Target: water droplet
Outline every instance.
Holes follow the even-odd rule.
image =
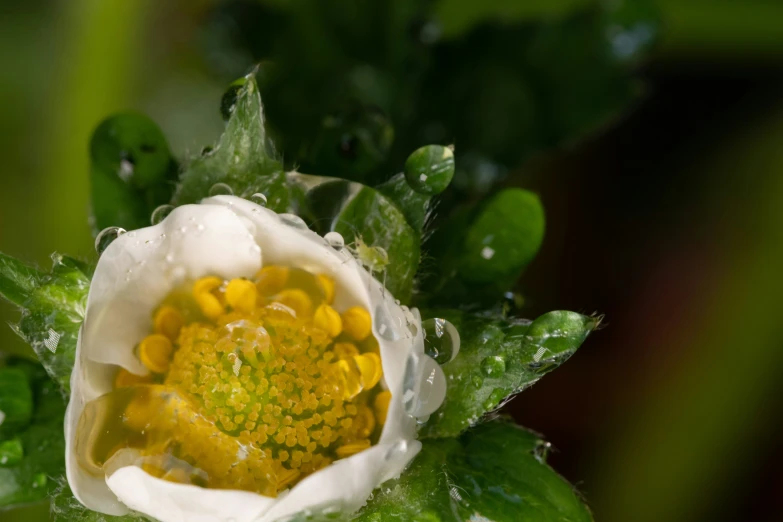
[[[535,448],[533,453],[536,459],[541,463],[545,463],[549,455],[552,445],[550,442],[545,441],[541,441]]]
[[[445,319],[439,318],[426,319],[422,324],[425,334],[425,352],[440,364],[445,364],[453,360],[459,352],[460,346],[460,339],[459,334],[454,325]]]
[[[415,404],[414,400],[416,395],[416,388],[418,377],[418,364],[419,360],[418,355],[411,353],[406,360],[403,376],[403,393],[402,400],[404,409],[408,413],[412,413],[415,408]]]
[[[385,303],[381,303],[376,306],[374,315],[375,329],[382,338],[389,341],[398,341],[401,337],[394,324],[393,319]]]
[[[475,374],[471,376],[471,382],[475,388],[479,389],[482,387],[483,383],[483,379],[480,375]]]
[[[422,361],[421,380],[418,393],[415,402],[415,407],[412,413],[417,417],[428,416],[438,409],[446,396],[447,386],[445,375],[442,369],[435,360],[429,357],[424,357]]]
[[[217,183],[209,189],[209,196],[212,197],[224,195],[228,195],[229,196],[234,195],[233,189],[228,185],[224,183]]]
[[[407,453],[408,449],[408,444],[406,440],[401,440],[393,445],[387,452],[384,457],[387,461],[393,460],[399,458],[403,456]]]
[[[419,193],[427,195],[434,195],[443,192],[451,182],[455,171],[453,151],[448,147],[437,145],[428,145],[418,149],[411,154],[406,161],[404,169],[406,180],[413,190]]]
[[[32,488],[40,488],[45,487],[48,481],[47,475],[42,472],[35,474],[32,479]]]
[[[162,222],[171,212],[175,207],[172,205],[165,204],[157,207],[151,214],[151,224],[156,225]]]
[[[491,393],[487,400],[483,404],[484,408],[488,410],[494,408],[501,403],[506,396],[506,392],[500,388],[495,388]]]
[[[496,378],[501,376],[506,371],[505,359],[499,355],[495,355],[493,356],[489,356],[483,359],[481,363],[481,369],[484,375],[488,377],[492,377]]]
[[[95,247],[96,251],[100,256],[106,249],[113,241],[126,232],[125,229],[118,227],[109,227],[104,229],[96,236],[95,243]]]
[[[264,206],[264,208],[267,204],[267,196],[262,193],[256,193],[250,196],[250,200],[260,206]]]
[[[304,230],[308,228],[304,220],[300,217],[294,214],[285,213],[283,214],[279,214],[279,217],[283,223],[292,227],[295,228]]]
[[[332,231],[325,234],[324,238],[331,247],[337,250],[339,250],[343,248],[345,244],[344,238],[341,234],[337,232]]]

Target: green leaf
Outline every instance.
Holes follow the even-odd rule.
[[[379,191],[357,183],[322,177],[320,181],[309,183],[310,188],[306,196],[314,227],[321,233],[331,230],[338,232],[344,237],[347,243],[356,242],[359,238],[363,244],[374,247],[381,247],[388,253],[389,263],[384,274],[378,276],[395,297],[405,302],[411,297],[414,277],[420,260],[420,235],[408,222],[402,211],[391,201]],[[362,261],[362,250],[357,248],[357,254]]]
[[[53,522],[147,522],[153,520],[148,517],[131,514],[123,516],[112,516],[92,511],[84,507],[73,495],[67,484],[64,480],[62,484],[52,495],[51,504],[51,513]]]
[[[52,272],[46,274],[0,253],[0,295],[19,306],[23,313],[19,323],[11,326],[15,332],[31,345],[48,374],[59,383],[64,390],[69,390],[70,375],[74,364],[78,333],[84,318],[87,294],[89,289],[88,268],[78,261],[54,254]]]
[[[33,267],[29,266],[14,258],[0,252],[0,294],[11,303],[21,306],[31,296],[44,274]]]
[[[0,467],[8,467],[16,465],[21,461],[24,455],[24,448],[21,440],[17,438],[13,439],[7,440],[0,442]]]
[[[475,424],[487,413],[496,410],[512,396],[537,382],[541,377],[567,360],[598,325],[601,319],[565,311],[555,311],[542,315],[533,322],[522,320],[508,320],[452,310],[423,310],[424,318],[440,317],[450,321],[460,334],[461,346],[458,355],[443,367],[448,385],[446,397],[442,405],[419,430],[420,438],[453,437]]]
[[[518,278],[522,270],[533,260],[543,240],[544,230],[544,211],[539,199],[536,195],[526,190],[513,188],[501,191],[492,198],[466,232],[459,258],[459,275],[472,283],[497,283],[512,282]]]
[[[11,434],[12,435],[29,424],[33,410],[33,398],[28,377],[22,370],[15,368],[0,368],[0,436]]]
[[[570,485],[545,464],[540,448],[548,446],[537,435],[505,421],[494,421],[477,427],[459,438],[425,442],[421,452],[399,479],[383,485],[354,519],[361,522],[384,522],[390,520],[409,520],[419,522],[443,522],[473,520],[496,522],[514,521],[537,522],[591,522],[593,517]]]
[[[248,197],[256,193],[264,193],[267,198],[267,207],[278,212],[288,212],[292,210],[286,176],[279,161],[275,159],[267,139],[262,105],[258,86],[252,73],[233,84],[224,98],[222,111],[229,116],[224,133],[213,149],[207,151],[187,164],[174,197],[174,204],[178,205],[197,202],[206,197],[230,192],[239,196]]]
[[[550,19],[560,17],[588,4],[591,0],[489,0],[481,2],[466,0],[441,0],[436,3],[435,14],[442,26],[444,37],[448,38],[458,36],[483,23],[490,22],[498,22],[506,24],[537,19]]]
[[[7,369],[19,369],[20,373],[27,373],[34,376],[33,380],[26,384],[28,390],[32,387],[34,395],[34,410],[30,424],[11,438],[4,439],[0,435],[0,510],[36,502],[45,499],[56,486],[53,478],[61,476],[64,472],[64,457],[65,453],[63,429],[65,402],[56,384],[43,372],[24,367],[31,364],[21,361]]]
[[[428,303],[448,303],[450,307],[462,303],[473,305],[493,303],[514,284],[525,268],[534,258],[542,244],[545,226],[543,208],[538,197],[531,192],[516,188],[502,190],[476,210],[465,210],[454,215],[452,219],[436,232],[424,248],[435,259],[433,263],[438,270],[432,270],[422,283],[424,301]]]
[[[396,205],[400,209],[409,225],[417,232],[421,234],[429,215],[431,196],[417,192],[414,190],[406,179],[404,174],[401,173],[394,176],[384,183],[378,186],[376,190],[382,194]]]
[[[111,226],[116,226],[129,230],[141,228],[149,225],[151,215],[155,208],[166,203],[171,199],[178,168],[170,152],[165,136],[155,123],[145,116],[133,113],[123,113],[106,118],[94,131],[90,145],[92,200],[92,208],[96,232]]]

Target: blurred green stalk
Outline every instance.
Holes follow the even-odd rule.
[[[724,63],[727,58],[742,59],[743,63],[783,56],[783,2],[772,0],[655,0],[663,16],[665,27],[663,50],[667,57],[675,59],[692,56],[711,57]]]
[[[144,19],[150,4],[148,0],[109,2],[102,0],[72,0],[63,4],[65,25],[65,49],[56,69],[54,80],[60,84],[59,95],[49,100],[51,119],[50,147],[44,167],[47,182],[38,201],[40,212],[29,214],[42,216],[46,221],[35,228],[41,231],[37,241],[51,250],[58,250],[83,256],[93,254],[87,221],[89,196],[89,170],[88,147],[90,135],[98,123],[110,113],[128,108],[141,60],[140,45],[143,40]]]
[[[89,194],[89,170],[88,147],[90,135],[97,124],[110,113],[128,108],[140,63],[144,24],[151,4],[148,0],[118,1],[92,0],[72,0],[62,3],[61,55],[49,79],[59,87],[45,90],[55,94],[49,100],[42,100],[48,109],[50,128],[43,130],[43,153],[42,178],[47,180],[40,190],[40,195],[26,207],[25,218],[37,220],[30,227],[37,231],[33,240],[38,248],[50,252],[56,250],[82,256],[93,255],[92,243],[87,222]],[[27,522],[49,520],[48,505],[41,505],[0,514],[4,522]]]
[[[733,489],[745,480],[765,457],[766,445],[780,443],[771,437],[780,411],[783,328],[779,304],[783,291],[783,148],[783,108],[778,107],[765,124],[733,139],[729,148],[714,147],[716,153],[705,166],[716,186],[705,187],[707,192],[715,190],[707,215],[721,216],[714,229],[727,224],[725,237],[717,237],[715,252],[722,259],[715,264],[723,270],[709,294],[699,301],[709,304],[706,309],[693,311],[698,322],[673,334],[653,335],[656,339],[673,339],[674,345],[663,350],[678,365],[656,366],[660,381],[652,389],[656,395],[635,403],[633,411],[620,417],[623,428],[613,432],[595,463],[597,480],[588,480],[589,499],[597,511],[597,518],[606,522],[689,522],[709,519],[710,509],[731,504]],[[640,339],[640,344],[654,356],[654,347]],[[649,317],[651,330],[655,328],[655,317]]]

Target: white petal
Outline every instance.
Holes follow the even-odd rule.
[[[152,477],[137,466],[128,466],[118,470],[107,479],[108,486],[129,508],[153,517],[161,522],[254,522],[278,500],[243,491],[208,489],[190,485],[178,484]]]
[[[251,277],[261,266],[261,253],[243,221],[225,209],[195,205],[177,207],[161,224],[124,234],[111,243],[101,256],[91,283],[82,349],[87,359],[97,362],[122,366],[133,373],[146,374],[146,370],[130,349],[148,334],[152,312],[180,281],[216,274],[222,278]]]
[[[421,442],[415,440],[396,444],[378,444],[362,452],[347,458],[336,461],[329,466],[307,477],[294,487],[289,494],[276,503],[259,522],[271,522],[306,510],[317,511],[321,509],[338,510],[349,513],[355,511],[364,505],[375,487],[385,481],[398,476],[421,449]]]
[[[74,439],[76,426],[86,403],[110,391],[116,366],[121,366],[136,374],[147,374],[146,370],[133,354],[134,347],[149,331],[153,311],[181,279],[193,279],[214,274],[227,278],[251,276],[261,267],[261,253],[243,221],[226,209],[212,206],[188,205],[177,208],[161,224],[124,234],[113,241],[100,257],[91,285],[85,321],[77,348],[77,363],[72,374],[71,397],[66,418],[67,470],[69,484],[78,500],[92,509],[105,513],[119,515],[126,512],[106,485],[104,477],[91,476],[79,467],[76,461]]]

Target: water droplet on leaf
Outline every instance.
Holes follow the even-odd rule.
[[[481,363],[481,369],[485,376],[490,377],[494,377],[496,378],[502,375],[506,371],[505,359],[499,355],[495,355],[493,356],[489,356],[483,359]]]
[[[453,360],[458,354],[460,347],[460,339],[459,334],[454,325],[445,319],[439,318],[426,319],[422,324],[425,334],[425,352],[437,362],[440,364],[445,364]]]
[[[406,161],[404,169],[406,180],[413,190],[419,193],[427,195],[435,195],[444,191],[450,183],[454,175],[455,170],[454,163],[454,155],[451,148],[438,145],[428,145],[418,149],[411,154]]]
[[[490,395],[483,405],[485,409],[489,409],[494,408],[501,403],[506,396],[506,392],[499,388],[495,388]]]

